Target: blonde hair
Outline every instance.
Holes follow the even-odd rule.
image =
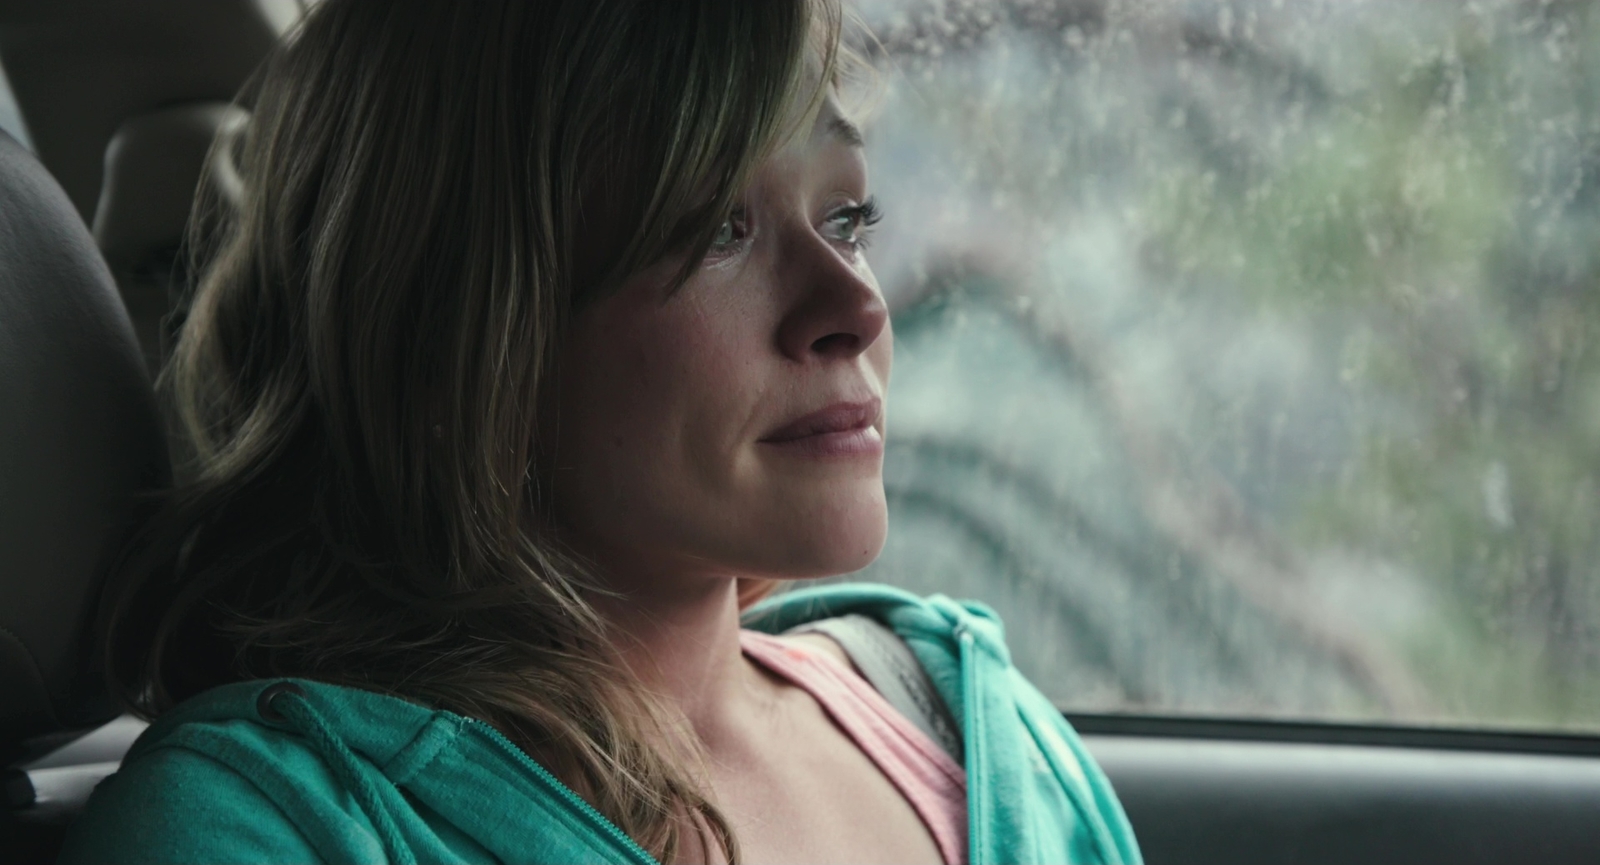
[[[266,62],[245,95],[255,113],[240,142],[238,175],[203,182],[190,242],[198,278],[174,356],[160,381],[195,455],[187,479],[162,500],[106,597],[107,664],[113,684],[130,707],[151,716],[208,687],[249,677],[296,676],[385,692],[488,721],[536,757],[654,855],[670,862],[699,814],[731,858],[738,845],[692,769],[673,757],[658,711],[610,652],[606,626],[585,597],[601,588],[552,536],[539,471],[539,411],[567,318],[581,304],[667,254],[687,251],[686,279],[757,164],[785,136],[788,119],[812,112],[835,73],[842,20],[836,0],[551,0],[324,0]]]

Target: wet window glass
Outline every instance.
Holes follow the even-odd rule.
[[[867,133],[874,183],[888,216],[869,255],[893,308],[897,343],[885,469],[892,528],[883,558],[861,576],[988,603],[1004,617],[1016,664],[1066,709],[1600,731],[1600,3],[1505,0],[992,0],[861,0],[883,80]]]
[[[25,147],[31,148],[31,142],[3,69],[0,69],[0,130],[10,135]]]

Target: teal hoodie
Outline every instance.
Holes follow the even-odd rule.
[[[652,863],[644,850],[486,723],[384,695],[301,680],[257,680],[223,686],[199,695],[158,719],[135,743],[118,772],[98,787],[68,840],[63,863],[137,862]],[[991,863],[1119,863],[1139,861],[1138,845],[1110,785],[1059,711],[1012,667],[996,615],[981,605],[935,596],[925,600],[885,585],[849,584],[802,589],[770,598],[747,613],[745,626],[774,633],[820,618],[858,612],[879,619],[905,639],[962,726],[968,784],[970,862]]]

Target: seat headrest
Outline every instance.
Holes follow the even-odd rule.
[[[158,368],[173,340],[175,320],[168,316],[178,298],[174,286],[184,278],[178,255],[199,180],[209,161],[216,165],[213,174],[226,194],[241,184],[227,149],[212,154],[212,144],[221,135],[225,142],[236,141],[249,116],[245,110],[228,102],[206,101],[171,106],[124,121],[107,148],[100,192],[91,231],[117,282],[151,370]]]
[[[0,132],[0,696],[0,749],[36,735],[96,723],[114,715],[97,672],[89,628],[102,578],[129,530],[139,495],[168,485],[170,468],[155,400],[140,352],[110,274],[87,229],[63,191],[32,155]]]
[[[116,131],[107,148],[100,193],[92,225],[93,236],[117,279],[147,264],[152,257],[172,253],[183,238],[198,181],[211,155],[211,146],[219,135],[235,136],[250,116],[247,111],[229,102],[206,101],[175,105],[129,119]]]

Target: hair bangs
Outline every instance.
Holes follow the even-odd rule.
[[[636,76],[655,85],[624,96],[624,111],[612,110],[601,140],[584,149],[593,156],[575,196],[584,210],[576,272],[589,275],[573,287],[577,303],[610,289],[640,270],[672,256],[684,256],[675,284],[690,276],[762,160],[812,121],[826,98],[838,62],[842,13],[836,0],[753,4],[731,0],[699,3],[693,12],[663,6],[661,27],[676,30],[683,40],[663,40],[657,27],[641,33]]]

